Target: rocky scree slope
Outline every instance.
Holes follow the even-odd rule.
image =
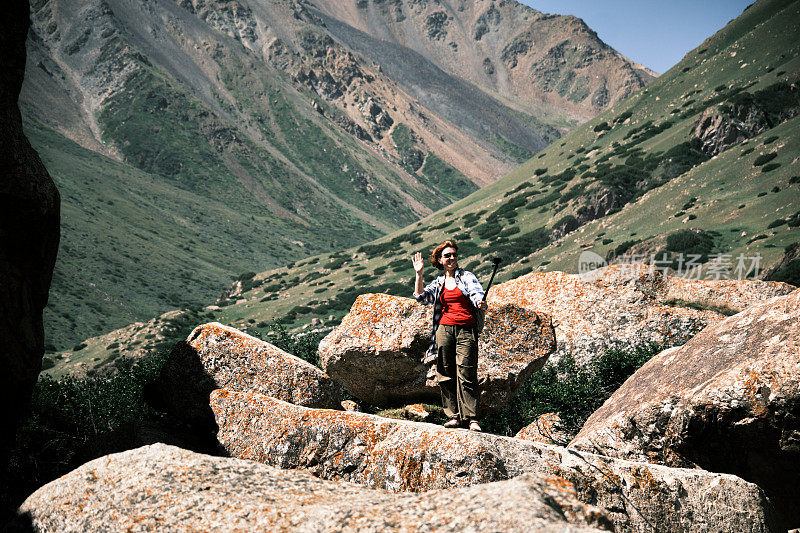
[[[571,16],[549,15],[515,2],[448,0],[434,2],[351,0],[346,1],[312,0],[312,4],[326,16],[326,22],[336,36],[379,63],[383,63],[378,56],[385,48],[369,46],[378,41],[412,49],[448,74],[467,80],[488,93],[548,109],[566,109],[583,120],[593,117],[599,112],[639,90],[658,75],[632,62],[608,46],[580,19]],[[351,27],[373,38],[368,40],[354,36]],[[348,26],[340,28],[330,20],[342,21]],[[408,80],[408,74],[399,72],[400,79]]]

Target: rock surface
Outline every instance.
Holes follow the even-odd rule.
[[[209,420],[208,395],[213,389],[221,387],[234,391],[255,391],[301,405],[328,408],[340,408],[343,391],[325,374],[316,367],[267,343],[233,328],[217,323],[209,323],[197,327],[185,341],[176,345],[150,393],[153,402],[179,418],[192,422],[205,422]]]
[[[352,484],[317,479],[307,473],[282,470],[250,461],[203,455],[160,443],[96,459],[39,489],[21,505],[20,525],[31,525],[34,531],[130,530],[140,531],[167,530],[196,531],[467,531],[596,531],[607,528],[610,523],[600,510],[577,500],[571,490],[555,481],[528,474],[503,482],[447,491],[397,495]]]
[[[340,325],[321,341],[319,349],[323,369],[356,397],[376,405],[392,405],[439,399],[438,386],[433,381],[426,382],[428,367],[419,362],[429,345],[432,320],[432,307],[419,304],[412,299],[380,294],[366,294],[358,297]],[[482,383],[481,410],[490,412],[508,401],[532,372],[542,367],[555,347],[555,337],[550,318],[546,315],[512,305],[490,305],[479,341],[478,376]]]
[[[3,406],[0,424],[3,428],[0,444],[0,457],[6,458],[6,450],[13,440],[18,425],[27,410],[32,390],[40,371],[44,348],[42,312],[46,305],[59,243],[60,195],[46,169],[24,135],[17,100],[23,80],[26,57],[25,43],[29,24],[29,6],[27,1],[6,4],[0,23],[0,70],[3,74],[0,84],[0,122],[3,126],[0,135],[0,336],[2,375],[0,382],[0,401]]]
[[[774,298],[751,307],[705,330],[683,346],[664,351],[649,361],[621,386],[588,420],[570,446],[608,455],[677,466],[699,466],[709,470],[732,473],[759,484],[794,525],[800,522],[800,500],[796,489],[800,486],[800,289],[788,295]]]
[[[716,311],[694,309],[686,305],[717,308],[724,307],[738,311],[754,303],[791,292],[794,288],[786,283],[742,280],[692,280],[663,275],[649,265],[615,264],[580,276],[558,272],[530,273],[492,288],[488,297],[490,304],[511,303],[550,315],[556,325],[557,350],[552,358],[557,359],[571,352],[578,363],[586,363],[608,347],[633,348],[651,343],[666,346],[683,344],[708,325],[722,321],[726,317]]]
[[[567,432],[564,428],[560,416],[554,412],[550,412],[540,416],[533,422],[519,431],[515,436],[515,438],[546,444],[566,445],[573,439],[574,433]]]
[[[712,531],[769,531],[771,517],[766,498],[757,486],[731,475],[714,474],[698,469],[679,469],[588,454],[518,439],[462,430],[450,430],[430,424],[383,418],[367,414],[305,408],[253,393],[240,393],[217,390],[211,394],[211,404],[219,427],[218,440],[230,455],[285,468],[303,468],[322,478],[354,482],[395,492],[460,487],[502,480],[526,473],[551,476],[566,486],[573,486],[579,499],[602,508],[614,522],[616,530],[648,530],[671,531],[703,530]]]

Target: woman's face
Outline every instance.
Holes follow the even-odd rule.
[[[454,270],[457,266],[457,253],[455,249],[451,247],[447,247],[442,250],[440,261],[443,266],[445,270]]]

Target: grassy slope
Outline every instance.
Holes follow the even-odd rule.
[[[503,281],[533,270],[577,271],[579,253],[589,249],[602,255],[625,241],[667,234],[684,228],[698,228],[712,232],[715,253],[762,255],[762,270],[781,259],[784,247],[800,239],[800,228],[782,225],[769,229],[770,222],[794,214],[800,207],[800,174],[795,158],[800,144],[798,116],[709,160],[652,189],[637,191],[629,203],[613,214],[589,222],[561,238],[553,240],[552,230],[566,215],[575,214],[590,192],[603,184],[591,177],[598,167],[598,158],[621,166],[631,153],[617,157],[611,143],[618,142],[643,158],[662,157],[667,150],[686,141],[698,116],[715,99],[729,99],[737,88],[755,92],[782,80],[794,80],[800,66],[800,41],[796,24],[800,2],[761,1],[689,54],[680,63],[641,92],[580,127],[496,183],[415,224],[362,247],[307,259],[283,268],[259,274],[242,300],[214,312],[214,319],[261,334],[268,328],[268,321],[279,317],[297,327],[316,317],[331,325],[336,323],[359,293],[383,291],[405,296],[410,292],[412,272],[409,257],[414,250],[425,250],[445,238],[455,237],[461,244],[461,264],[486,278],[491,268],[486,258],[499,251],[506,261],[496,281]],[[752,165],[758,154],[775,151],[779,167],[766,173]],[[670,120],[672,127],[643,138],[629,135],[650,120],[655,126]],[[103,357],[106,340],[91,343],[85,354]],[[568,168],[579,169],[574,179],[556,180]],[[593,128],[604,122],[614,125],[601,136]],[[682,216],[675,216],[692,197],[698,198]],[[567,193],[576,185],[585,189],[571,199]],[[614,119],[631,113],[628,120],[614,124]]]

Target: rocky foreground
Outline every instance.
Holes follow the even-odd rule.
[[[389,400],[392,386],[405,392],[397,398],[418,399],[430,393],[420,358],[428,343],[430,311],[411,300],[384,295],[362,295],[342,324],[319,346],[327,373],[260,340],[214,322],[197,327],[187,340],[177,345],[150,395],[175,417],[213,429],[220,449],[233,458],[210,457],[160,444],[98,459],[41,488],[23,504],[21,520],[39,530],[127,529],[306,530],[412,530],[585,531],[608,528],[618,531],[779,531],[800,522],[793,496],[797,485],[800,384],[800,291],[783,284],[688,284],[614,266],[596,273],[592,279],[567,278],[563,288],[540,281],[530,276],[509,282],[490,305],[482,350],[484,383],[497,404],[508,401],[533,371],[546,361],[557,345],[550,311],[560,316],[564,347],[572,346],[589,356],[608,345],[631,346],[637,338],[674,340],[707,322],[706,329],[681,347],[668,349],[639,369],[589,421],[569,448],[547,443],[563,441],[557,415],[545,415],[513,438],[359,413],[341,385],[361,401]],[[694,290],[707,305],[746,306],[744,311],[726,319],[722,314],[663,303],[670,293],[691,299]],[[574,320],[563,312],[571,290]]]
[[[684,344],[705,327],[718,323],[727,317],[720,310],[735,314],[750,305],[792,292],[795,288],[785,283],[750,280],[695,280],[663,275],[654,266],[637,264],[618,264],[605,267],[584,275],[567,274],[558,271],[528,274],[501,284],[491,289],[488,301],[495,304],[511,303],[551,316],[556,327],[557,349],[552,358],[557,359],[570,352],[579,363],[584,363],[603,352],[607,347],[634,348],[650,344],[672,346]]]
[[[769,531],[771,526],[771,508],[760,488],[735,476],[711,473],[700,469],[681,469],[605,457],[508,437],[445,428],[436,425],[389,419],[369,414],[305,408],[254,393],[239,393],[217,390],[211,394],[211,403],[219,429],[218,440],[230,455],[288,469],[304,469],[326,479],[348,481],[393,492],[423,491],[478,485],[513,478],[522,474],[535,473],[571,489],[579,500],[600,507],[618,531],[648,531],[654,529],[677,532],[697,529],[712,531]]]
[[[184,342],[178,343],[171,352],[159,377],[149,392],[154,404],[186,422],[206,422],[209,416],[208,401],[209,392],[217,388],[238,391],[255,391],[300,405],[317,407],[338,408],[344,396],[344,391],[317,367],[266,342],[219,323],[208,323],[197,327]]]
[[[448,491],[434,491],[423,494],[392,494],[354,484],[320,480],[304,472],[279,469],[250,461],[204,455],[161,444],[155,444],[94,460],[38,490],[23,503],[17,525],[39,531],[79,532],[92,531],[353,531],[496,531],[591,532],[609,529],[610,523],[598,508],[579,502],[569,488],[534,475],[523,476],[507,481]]]

